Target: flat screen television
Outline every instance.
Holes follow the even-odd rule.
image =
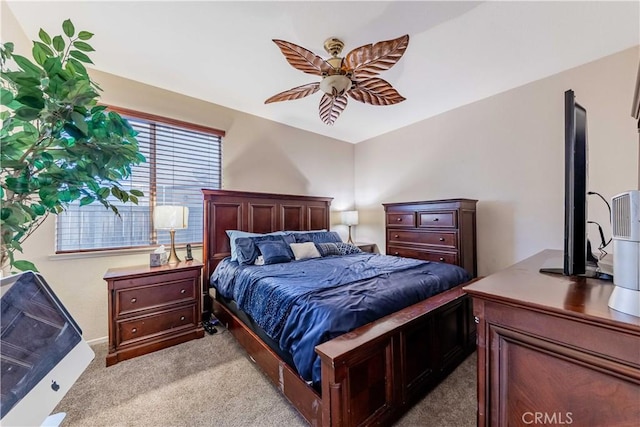
[[[563,275],[578,275],[585,274],[589,255],[594,256],[588,253],[587,226],[588,206],[587,202],[588,180],[588,154],[587,131],[587,116],[586,109],[576,102],[573,90],[566,90],[565,95],[565,187],[564,204],[564,248]]]
[[[587,236],[588,208],[587,200],[588,196],[588,157],[587,114],[586,109],[577,103],[575,95],[571,89],[564,92],[564,117],[565,127],[564,150],[564,185],[564,244],[562,260],[550,259],[540,270],[541,272],[559,274],[570,276],[587,274],[587,271],[595,272],[596,260],[591,251]],[[588,265],[595,267],[588,269]]]
[[[82,337],[82,332],[76,323],[40,274],[29,271],[0,279],[0,424],[4,426],[40,426],[47,420],[51,412],[94,358],[94,353]]]

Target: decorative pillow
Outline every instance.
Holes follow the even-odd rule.
[[[237,261],[238,257],[237,246],[237,239],[242,238],[253,236],[260,236],[265,234],[254,233],[237,230],[226,230],[226,234],[227,234],[230,240],[230,245],[231,261]]]
[[[238,253],[236,244],[238,238],[263,236],[270,235],[282,235],[286,234],[282,231],[278,231],[270,233],[257,233],[249,232],[238,230],[226,230],[226,234],[227,234],[230,240],[230,245],[231,261],[237,261],[238,257]]]
[[[300,260],[304,259],[321,257],[320,253],[313,242],[305,242],[303,243],[291,243],[290,246],[296,260]]]
[[[336,243],[330,242],[332,243],[315,243],[316,247],[318,250],[321,256],[324,257],[332,255],[340,255],[338,248]]]
[[[261,252],[256,242],[265,241],[282,241],[287,244],[295,242],[293,236],[276,234],[267,234],[269,235],[264,235],[248,237],[243,237],[236,239],[237,261],[240,264],[254,264]]]
[[[263,257],[265,265],[272,264],[289,262],[294,258],[289,245],[283,240],[263,240],[261,241],[255,241]]]
[[[355,245],[354,244],[339,242],[340,243],[336,243],[336,245],[340,255],[346,255],[364,252],[362,250]]]
[[[337,232],[324,231],[326,232],[312,232],[296,233],[291,235],[295,237],[296,243],[300,243],[309,242],[317,243],[342,242],[342,240]]]

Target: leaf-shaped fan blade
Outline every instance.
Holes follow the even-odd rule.
[[[407,48],[409,40],[409,36],[405,35],[396,39],[392,40],[383,41],[373,44],[364,45],[349,52],[345,58],[344,63],[347,71],[351,71],[355,79],[371,77],[378,75],[382,71],[388,70],[400,60]]]
[[[324,73],[328,73],[333,68],[325,60],[306,49],[297,45],[286,41],[274,39],[274,43],[279,47],[288,62],[295,68],[306,73],[320,76]]]
[[[351,89],[346,93],[355,100],[373,105],[394,105],[407,99],[402,96],[385,80],[378,78],[371,78],[359,82]]]
[[[333,125],[335,121],[339,116],[346,106],[348,101],[345,95],[335,96],[329,96],[328,94],[324,94],[320,101],[319,108],[319,114],[321,119],[324,123],[329,125]]]
[[[269,98],[265,102],[265,104],[282,101],[293,100],[300,99],[315,93],[319,90],[319,83],[318,82],[314,83],[311,83],[293,88],[289,90],[279,93]]]

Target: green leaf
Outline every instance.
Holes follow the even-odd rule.
[[[14,55],[13,58],[18,66],[28,74],[35,77],[39,77],[42,70],[38,66],[34,64],[28,59],[22,56],[18,55]]]
[[[64,32],[66,36],[70,38],[74,35],[75,31],[74,25],[72,23],[70,19],[68,19],[63,22],[62,27]]]
[[[141,191],[136,189],[132,189],[130,192],[131,194],[135,196],[142,197],[144,196],[144,193]]]
[[[75,41],[73,44],[74,47],[82,51],[87,52],[91,52],[96,50],[92,47],[92,46],[87,43],[80,41]]]
[[[53,47],[59,52],[63,52],[65,48],[65,43],[64,39],[60,36],[58,35],[53,38]]]
[[[80,206],[82,206],[90,204],[94,202],[95,200],[95,198],[91,196],[86,196],[80,199]]]
[[[105,110],[108,107],[104,105],[99,105],[97,106],[96,106],[91,109],[91,113],[92,115]]]
[[[34,58],[38,64],[42,65],[49,57],[54,56],[53,51],[46,44],[39,42],[33,42],[33,48],[31,52]]]
[[[94,34],[90,32],[86,31],[80,31],[78,35],[78,38],[81,40],[88,40],[92,38]]]
[[[86,63],[93,64],[92,60],[85,54],[81,52],[76,50],[73,50],[69,52],[70,56],[78,60],[79,61]]]
[[[12,92],[8,91],[9,90],[0,89],[0,104],[6,106],[13,101],[14,97]]]
[[[51,39],[47,32],[45,31],[41,28],[39,31],[39,37],[43,42],[47,44],[51,44]]]
[[[36,267],[32,262],[24,260],[18,260],[13,262],[13,267],[17,268],[19,270],[23,271],[27,271],[31,270],[36,272],[38,271]]]
[[[57,57],[50,57],[45,60],[44,64],[42,64],[44,69],[47,74],[47,75],[52,76],[56,75],[62,71],[62,67],[60,59]]]
[[[30,121],[34,120],[39,117],[40,113],[41,110],[34,108],[28,107],[24,106],[26,107],[21,107],[16,110],[15,114],[18,119],[26,121]]]
[[[32,50],[32,54],[35,60],[39,65],[43,65],[47,58],[46,54],[39,45],[34,44],[34,46]]]
[[[75,111],[71,112],[71,117],[74,122],[75,126],[85,135],[89,134],[88,133],[88,126],[83,115]]]
[[[39,204],[34,204],[36,205],[32,205],[32,209],[33,208],[35,214],[39,216],[44,215],[46,211],[45,207]]]
[[[97,193],[97,194],[101,199],[105,199],[109,196],[110,192],[110,188],[106,187],[102,187]]]
[[[76,72],[88,78],[88,74],[86,69],[82,63],[77,60],[73,58],[69,58],[69,62],[73,64],[74,67]]]

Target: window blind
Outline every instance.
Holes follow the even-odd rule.
[[[131,176],[120,184],[128,190],[137,189],[144,192],[137,205],[130,203],[124,204],[112,197],[110,201],[119,209],[119,217],[98,202],[80,207],[78,202],[73,203],[66,211],[57,216],[56,233],[56,249],[58,253],[155,246],[162,244],[169,246],[170,242],[169,232],[164,230],[154,230],[152,222],[154,207],[161,205],[180,205],[189,207],[188,229],[176,230],[176,244],[201,243],[203,235],[203,217],[202,188],[221,189],[222,147],[223,131],[124,109],[109,107],[126,118],[136,131],[140,151],[148,161],[132,167]]]

